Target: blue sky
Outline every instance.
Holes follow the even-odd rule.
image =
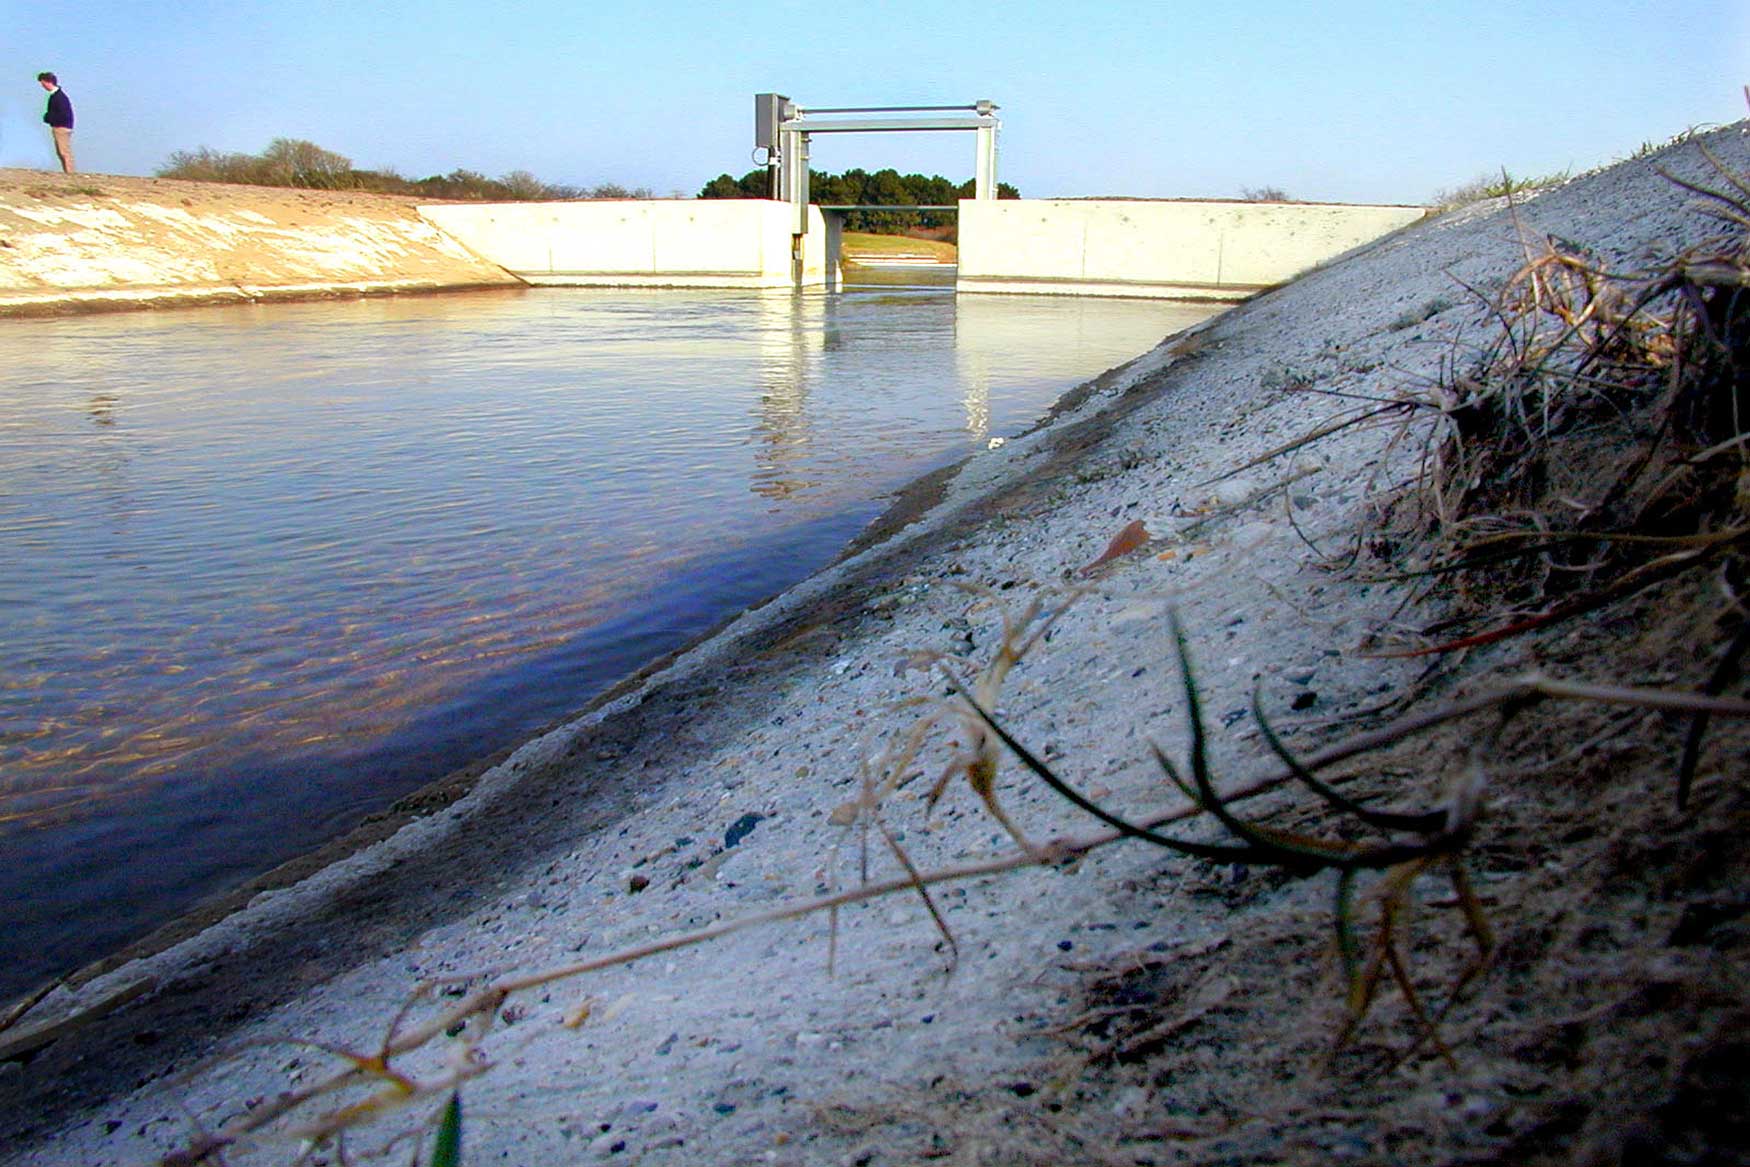
[[[199,147],[256,153],[275,137],[306,138],[366,166],[418,177],[463,166],[493,175],[524,168],[549,181],[579,185],[607,182],[691,194],[716,173],[751,170],[753,93],[777,90],[806,106],[996,102],[1002,106],[1001,175],[1028,195],[1229,196],[1269,184],[1306,199],[1413,203],[1503,166],[1518,176],[1597,165],[1688,128],[1744,118],[1750,71],[1750,0],[1325,0],[998,3],[727,0],[620,3],[615,0],[349,0],[0,0],[0,166],[53,166],[35,72],[56,70],[77,107],[77,156],[89,171],[150,175],[174,151]],[[970,134],[816,138],[815,168],[880,167],[971,177]]]

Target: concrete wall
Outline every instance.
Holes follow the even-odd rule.
[[[515,286],[527,282],[588,285],[792,288],[791,209],[767,200],[682,200],[422,205],[393,196],[0,170],[0,315],[156,304]],[[961,204],[959,289],[963,290],[1237,300],[1420,217],[1420,208],[1241,203],[1054,200],[968,201]],[[807,288],[829,284],[829,223],[811,207],[801,284]]]
[[[1424,217],[1421,207],[1198,201],[1093,200],[968,200],[960,202],[958,291],[1237,300],[1280,283],[1313,266]]]
[[[785,204],[763,200],[583,201],[579,202],[424,206],[419,209],[432,223],[479,255],[531,283],[558,285],[792,288],[791,212]],[[826,229],[820,212],[811,208],[802,286],[818,286],[825,281]]]

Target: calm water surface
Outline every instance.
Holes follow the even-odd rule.
[[[1208,315],[1205,310],[1143,301],[954,296],[937,290],[889,289],[838,294],[543,291],[0,322],[0,904],[0,991],[15,990],[111,948],[210,893],[319,843],[412,788],[526,737],[657,655],[825,565],[903,482],[1027,426],[1063,391]]]

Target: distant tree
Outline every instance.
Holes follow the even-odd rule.
[[[513,200],[546,200],[549,196],[550,188],[529,171],[519,169],[507,173],[498,180],[506,193],[506,197]]]
[[[912,185],[891,168],[885,168],[870,175],[864,190],[863,204],[870,206],[899,206],[915,202],[915,192]],[[859,221],[853,228],[880,233],[898,234],[919,225],[919,214],[915,210],[899,211],[860,211],[851,217]]]
[[[769,196],[769,177],[767,168],[760,168],[749,172],[738,180],[725,172],[706,184],[697,197],[702,198],[764,198]]]
[[[1017,188],[1010,184],[999,181],[997,188],[997,198],[1002,199],[1018,199],[1022,196]],[[959,198],[968,199],[974,197],[976,189],[975,180],[966,180],[955,189]]]
[[[973,179],[957,184],[941,176],[901,175],[891,167],[872,173],[854,167],[840,174],[810,172],[810,199],[814,204],[861,207],[934,205],[947,206],[974,195],[975,185]],[[937,228],[954,226],[956,216],[951,212],[857,210],[846,215],[846,227],[851,230],[900,233],[920,227]],[[768,173],[763,167],[737,179],[725,173],[705,184],[698,198],[768,198]],[[999,183],[998,198],[1019,198],[1019,191],[1011,184]]]
[[[360,190],[376,193],[407,194],[414,189],[414,184],[390,167],[377,170],[353,170],[351,176],[355,187]]]
[[[346,156],[326,150],[307,140],[275,138],[260,156],[264,180],[271,185],[324,189],[341,189],[351,187],[352,162]]]
[[[1285,202],[1292,201],[1289,196],[1283,189],[1273,186],[1267,186],[1259,188],[1243,188],[1241,197],[1247,201],[1260,202]]]
[[[172,154],[164,165],[155,172],[160,177],[179,178],[196,181],[243,183],[261,183],[259,158],[253,155],[216,151],[203,147],[194,151],[179,151]]]
[[[352,189],[446,199],[509,201],[654,197],[648,187],[628,188],[616,183],[604,183],[590,189],[545,183],[527,170],[513,170],[498,180],[465,168],[412,181],[390,169],[356,170],[349,158],[305,140],[277,138],[259,155],[221,152],[206,148],[172,153],[156,173],[159,177],[204,181],[330,189]]]
[[[599,200],[616,199],[649,199],[654,197],[653,191],[648,187],[628,188],[616,183],[604,183],[587,189],[580,194],[582,198]]]
[[[492,200],[508,197],[508,191],[500,184],[481,173],[463,168],[458,168],[444,175],[435,175],[419,180],[415,185],[419,192],[436,198]]]

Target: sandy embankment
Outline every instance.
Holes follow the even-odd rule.
[[[287,1036],[373,1051],[413,987],[426,979],[530,972],[687,935],[856,881],[856,838],[834,822],[868,756],[942,693],[920,652],[988,659],[1031,597],[1062,610],[1069,583],[1088,585],[1002,691],[1005,722],[1093,797],[1138,816],[1173,804],[1145,743],[1181,750],[1186,704],[1164,618],[1172,607],[1188,629],[1218,773],[1229,782],[1273,770],[1248,707],[1254,685],[1298,749],[1313,751],[1377,720],[1524,670],[1695,689],[1721,640],[1715,582],[1679,578],[1595,617],[1435,662],[1374,656],[1383,638],[1439,619],[1439,602],[1408,606],[1372,506],[1416,469],[1420,430],[1394,414],[1250,465],[1334,420],[1462,370],[1500,326],[1488,302],[1548,234],[1588,247],[1603,267],[1641,271],[1722,230],[1651,165],[1717,188],[1724,183],[1693,142],[1568,184],[1517,209],[1479,205],[1408,230],[1243,307],[1095,382],[1052,425],[971,460],[941,482],[941,502],[918,522],[761,608],[582,720],[522,749],[460,802],[177,946],[42,1003],[44,1018],[147,982],[138,1000],[0,1073],[0,1142],[8,1163],[96,1164],[146,1161],[193,1138],[185,1112],[213,1131],[318,1078],[326,1061]],[[1718,725],[1690,813],[1673,813],[1667,790],[1683,723],[1577,706],[1525,713],[1491,756],[1489,810],[1469,863],[1498,944],[1495,964],[1440,1023],[1450,1064],[1423,1042],[1401,996],[1387,990],[1340,1057],[1330,1054],[1342,1009],[1330,962],[1330,884],[1117,844],[1068,865],[968,878],[935,891],[959,956],[954,963],[916,897],[896,895],[841,912],[836,977],[826,976],[827,918],[768,925],[514,994],[479,1047],[444,1038],[396,1062],[408,1075],[493,1066],[464,1087],[464,1163],[1397,1163],[1618,1161],[1643,1144],[1718,1163],[1741,1151],[1746,1014],[1743,729]],[[916,783],[891,798],[883,818],[924,870],[1002,862],[1013,846],[961,784],[929,815]],[[1469,722],[1370,756],[1347,790],[1402,807],[1433,803],[1485,733]],[[1409,973],[1437,1000],[1471,951],[1447,883],[1421,880]],[[1008,767],[1002,800],[1034,840],[1091,830],[1089,820]],[[1279,795],[1247,807],[1295,830],[1330,831],[1307,798]],[[1089,577],[1079,574],[1134,519],[1152,539]],[[1750,170],[1750,138],[1736,125],[1704,140],[1738,174]],[[1101,1043],[1145,1010],[1149,1035],[1106,1057]],[[230,1163],[291,1161],[284,1140],[228,1152]],[[918,768],[933,777],[952,747],[931,741]],[[394,1120],[349,1142],[354,1157],[398,1128]],[[898,870],[877,840],[874,876]],[[437,1094],[400,1120],[432,1114]]]
[[[419,217],[416,200],[392,196],[223,185],[94,174],[65,175],[24,170],[0,170],[0,315],[198,303],[224,303],[346,295],[524,286],[516,278],[473,254]]]

